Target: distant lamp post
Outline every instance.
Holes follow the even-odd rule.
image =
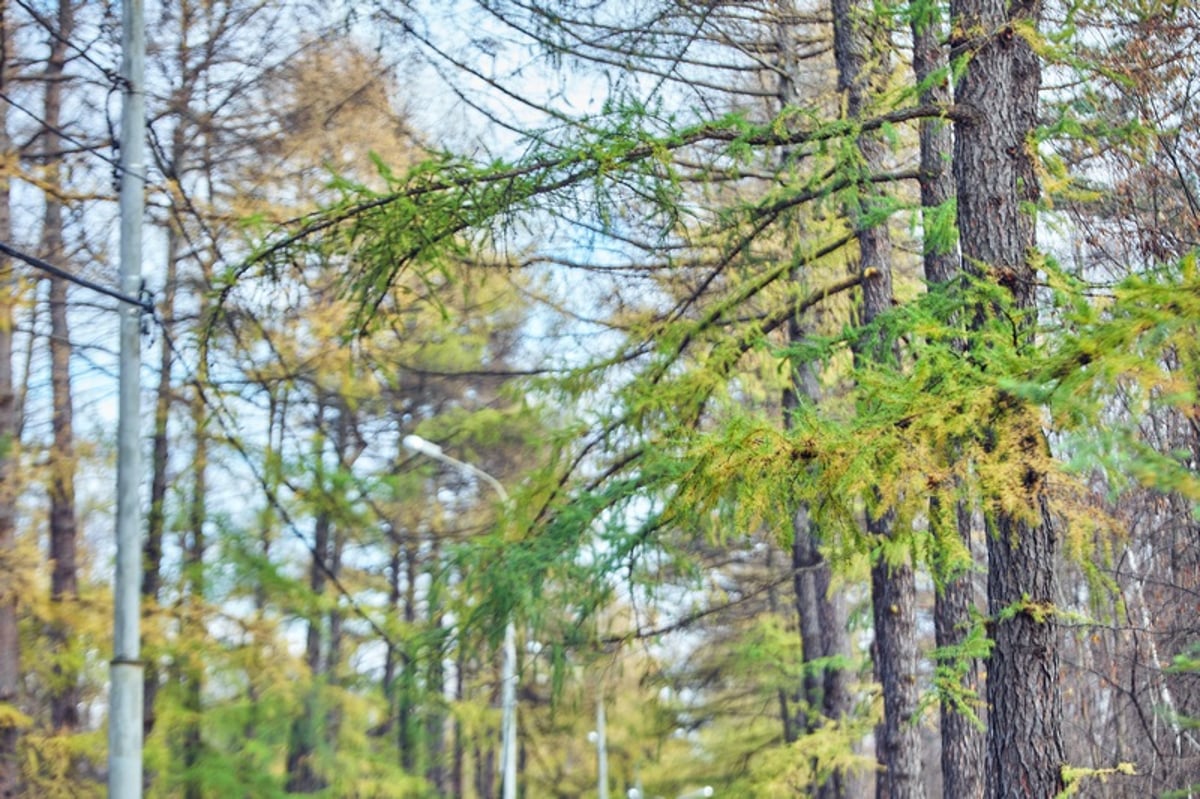
[[[510,618],[505,626],[502,659],[502,799],[516,799],[517,749],[516,689],[517,685],[515,627]],[[511,499],[502,484],[494,477],[478,467],[448,455],[441,447],[419,436],[409,434],[402,439],[402,445],[412,451],[451,466],[464,473],[481,479],[494,489],[507,509]]]
[[[598,799],[609,799],[608,786],[608,771],[607,740],[605,710],[603,694],[601,693],[597,698],[596,719],[596,729],[590,732],[588,736],[589,741],[596,745],[597,749],[598,769]]]

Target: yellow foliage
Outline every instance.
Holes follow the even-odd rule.
[[[0,702],[0,729],[6,729],[15,727],[20,728],[29,727],[32,723],[32,719],[12,704],[8,702]]]

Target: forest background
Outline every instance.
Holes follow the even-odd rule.
[[[920,797],[1191,796],[1200,784],[1196,619],[1200,598],[1198,445],[1197,92],[1200,11],[1193,2],[930,0],[586,3],[533,0],[328,3],[183,0],[149,4],[146,287],[156,312],[144,318],[145,502],[143,570],[146,796],[495,797],[499,792],[501,645],[508,624],[517,631],[520,795]],[[2,0],[0,17],[0,242],[69,273],[56,278],[16,258],[0,264],[0,794],[77,798],[104,793],[113,544],[115,304],[82,283],[115,286],[119,8],[106,2]],[[511,500],[471,475],[403,448],[414,433],[500,480]]]

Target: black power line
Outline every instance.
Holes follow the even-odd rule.
[[[16,258],[37,269],[77,285],[110,297],[126,304],[134,306],[153,316],[155,312],[155,308],[146,291],[142,291],[140,296],[135,298],[115,289],[110,288],[73,274],[48,262],[17,249],[0,240],[0,252]]]

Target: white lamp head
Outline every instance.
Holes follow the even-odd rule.
[[[412,434],[408,434],[402,440],[402,445],[406,448],[414,452],[438,459],[442,458],[444,454],[443,450],[437,445],[419,436]]]

